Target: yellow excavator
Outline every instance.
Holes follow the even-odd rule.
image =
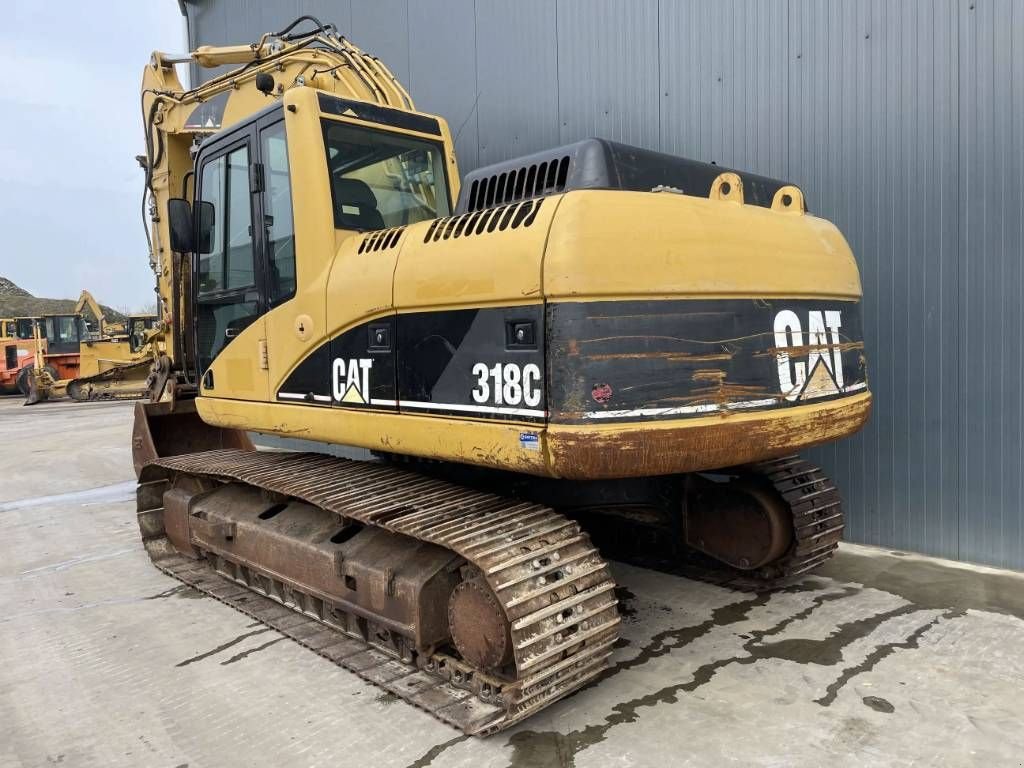
[[[470,734],[487,734],[509,727],[598,677],[615,646],[620,618],[607,556],[634,558],[667,541],[673,557],[723,582],[767,590],[808,572],[832,556],[844,528],[840,494],[821,470],[795,455],[798,450],[848,436],[865,424],[871,405],[860,319],[861,286],[855,258],[835,225],[809,214],[801,189],[790,183],[593,138],[476,170],[461,181],[446,121],[419,111],[386,66],[313,17],[303,18],[248,45],[199,48],[186,57],[153,53],[142,84],[147,231],[160,299],[159,349],[149,373],[149,402],[137,404],[133,437],[140,533],[156,566]],[[370,449],[377,459],[360,462],[314,452],[253,450],[248,431]],[[233,68],[188,91],[174,74],[176,63]]]

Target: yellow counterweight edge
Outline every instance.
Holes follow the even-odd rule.
[[[279,403],[264,403],[206,397],[196,399],[200,415],[206,423],[222,427],[263,432],[281,436],[491,467],[542,476],[587,479],[662,475],[715,469],[766,459],[851,435],[862,427],[871,411],[871,393],[865,392],[825,402],[774,410],[658,421],[592,425],[528,424],[344,408],[332,408]],[[520,440],[524,432],[538,436],[537,442]]]
[[[535,475],[549,475],[542,445],[543,425],[402,413],[365,409],[311,406],[286,403],[268,403],[205,397],[196,398],[197,409],[204,422],[216,426],[274,434],[284,437],[365,448],[371,450],[454,461],[522,472]],[[520,435],[527,432],[537,435],[536,451],[521,448]]]
[[[869,391],[819,403],[750,412],[732,413],[668,420],[591,425],[549,424],[544,436],[550,470],[553,476],[578,479],[654,476],[726,468],[794,453],[801,449],[853,435],[864,425],[870,412],[872,397]]]

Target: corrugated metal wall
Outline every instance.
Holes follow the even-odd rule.
[[[817,457],[838,480],[848,500],[850,540],[1024,569],[1024,417],[1022,413],[1024,206],[1024,4],[1009,0],[445,0],[189,0],[194,44],[249,41],[305,12],[336,23],[353,41],[387,61],[422,109],[443,114],[452,126],[463,170],[593,134],[792,180],[802,186],[814,211],[834,221],[848,237],[861,266],[865,294],[864,315],[875,409],[869,427],[858,437],[817,451]]]

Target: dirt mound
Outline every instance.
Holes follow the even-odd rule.
[[[7,278],[0,276],[0,317],[30,317],[51,314],[71,313],[77,303],[77,299],[53,299],[36,297]],[[123,314],[105,305],[101,305],[108,322],[122,322],[126,319]],[[86,315],[90,321],[95,320],[87,310]]]

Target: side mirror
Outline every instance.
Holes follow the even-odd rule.
[[[197,202],[197,215],[198,219],[197,234],[197,249],[199,254],[209,254],[213,252],[213,238],[215,226],[215,209],[213,203],[201,200]]]
[[[170,246],[172,251],[183,253],[190,253],[194,250],[193,235],[194,230],[191,206],[186,200],[179,198],[173,198],[168,201],[168,214],[170,234]]]

